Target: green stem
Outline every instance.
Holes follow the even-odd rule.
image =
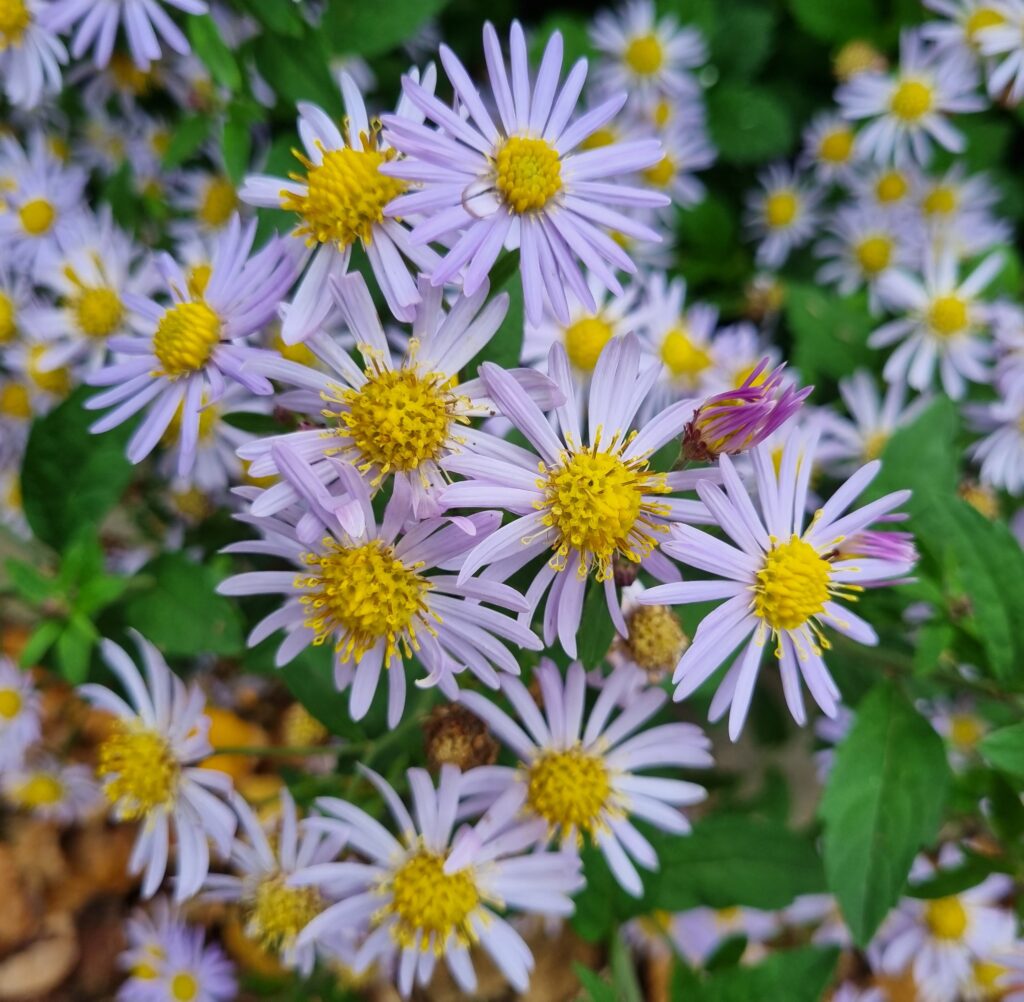
[[[213,755],[248,755],[260,757],[313,757],[323,755],[330,755],[339,756],[357,753],[360,746],[352,745],[339,746],[323,745],[310,745],[308,746],[216,746],[213,751]]]

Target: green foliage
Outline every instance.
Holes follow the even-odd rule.
[[[507,368],[518,366],[521,354],[524,325],[524,308],[521,282],[518,269],[520,253],[516,250],[501,257],[496,264],[491,276],[491,296],[506,293],[509,298],[508,311],[501,325],[493,337],[473,361],[471,368],[471,378],[475,377],[477,369],[485,360]]]
[[[188,23],[188,33],[193,50],[209,70],[215,82],[231,91],[236,91],[241,87],[242,81],[241,72],[232,51],[224,40],[218,27],[210,15],[190,16]]]
[[[180,120],[171,135],[167,150],[163,158],[163,166],[168,169],[179,167],[196,154],[209,135],[211,121],[208,116],[201,114],[194,114]]]
[[[875,325],[867,309],[866,295],[862,293],[843,297],[814,285],[793,283],[787,286],[785,294],[785,317],[793,336],[792,364],[800,370],[804,382],[816,383],[823,379],[835,380],[849,375],[858,368],[871,365],[873,352],[867,346],[867,337]]]
[[[777,18],[777,12],[769,5],[748,3],[723,3],[718,28],[711,40],[711,60],[725,79],[733,80],[751,78],[762,68],[772,52]]]
[[[865,945],[902,892],[915,853],[937,835],[949,783],[949,771],[942,740],[893,684],[883,681],[860,703],[852,729],[839,747],[820,807],[824,827],[824,857],[829,889],[835,894],[856,943]]]
[[[440,12],[446,6],[447,0],[390,0],[385,4],[371,4],[355,2],[351,0],[330,0],[322,22],[322,29],[335,52],[360,55],[366,57],[376,56],[396,47],[413,36],[423,23]]]
[[[602,664],[611,646],[615,636],[615,628],[607,609],[607,602],[603,586],[597,582],[591,581],[583,606],[580,629],[578,633],[578,658],[587,669],[598,667]]]
[[[754,1000],[785,1000],[789,1002],[819,1002],[831,982],[839,951],[835,948],[802,947],[773,954],[759,964],[726,968],[701,981],[691,974],[677,972],[673,990],[673,999],[679,1002],[750,1002]]]
[[[870,39],[876,36],[881,18],[881,12],[875,0],[787,0],[792,14],[803,29],[820,40],[830,43],[841,43],[854,39]]]
[[[273,88],[281,101],[293,106],[300,101],[311,101],[321,106],[333,117],[340,118],[343,113],[341,96],[329,69],[329,55],[325,37],[307,26],[301,38],[283,45],[270,35],[261,35],[253,42],[253,54],[261,74]]]
[[[25,516],[36,538],[59,550],[83,530],[96,529],[104,517],[116,503],[132,478],[132,466],[123,455],[131,430],[130,422],[101,435],[92,435],[87,428],[98,417],[83,410],[83,402],[96,391],[81,386],[68,399],[34,422],[31,429],[21,472],[21,486]]]
[[[980,742],[980,751],[983,757],[997,769],[1019,776],[1024,776],[1024,722],[993,731]]]
[[[740,165],[750,164],[784,155],[791,149],[794,141],[794,127],[783,101],[766,88],[726,81],[713,88],[707,95],[710,133],[724,163]]]

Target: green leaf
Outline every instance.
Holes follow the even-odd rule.
[[[959,453],[956,444],[958,421],[956,409],[952,401],[942,396],[924,410],[913,422],[895,432],[881,453],[882,469],[878,476],[865,493],[865,499],[873,499],[892,491],[905,488],[914,491],[909,507],[926,504],[928,497],[934,494],[951,495],[955,493],[959,479],[958,464]]]
[[[724,1002],[750,1002],[754,1000],[784,1000],[788,1002],[820,1002],[832,980],[839,953],[837,948],[804,947],[774,953],[758,965],[734,967],[715,973],[697,988],[680,997],[680,1002]]]
[[[982,755],[993,767],[1015,775],[1024,776],[1024,722],[999,729],[989,734],[980,742],[979,749]]]
[[[952,869],[942,870],[928,880],[909,885],[906,892],[909,896],[920,899],[932,899],[956,895],[975,887],[993,873],[1000,872],[1000,868],[992,858],[973,853],[967,850],[964,861]]]
[[[215,81],[225,88],[233,92],[241,87],[242,79],[238,64],[233,53],[224,40],[219,28],[209,14],[189,17],[188,32],[192,47],[199,59],[206,65]]]
[[[580,629],[578,633],[578,658],[588,670],[602,664],[613,642],[615,635],[615,627],[608,612],[604,586],[592,580],[583,606]]]
[[[82,408],[82,402],[95,392],[82,386],[65,401],[32,424],[21,473],[25,517],[37,538],[60,551],[79,531],[96,528],[107,513],[116,503],[132,478],[133,468],[123,454],[131,429],[130,422],[101,435],[91,435],[87,426],[97,418]]]
[[[212,121],[207,115],[197,114],[181,119],[176,123],[163,159],[163,166],[168,169],[178,167],[193,156],[207,139]]]
[[[330,0],[321,22],[321,28],[330,42],[335,53],[375,56],[395,48],[411,37],[425,21],[435,16],[445,7],[448,0],[390,0],[385,4],[358,3],[353,0]]]
[[[846,297],[813,285],[792,283],[786,286],[785,303],[785,316],[794,338],[793,364],[798,367],[805,382],[814,383],[824,378],[839,379],[873,362],[873,352],[867,347],[867,338],[875,324],[868,311],[866,297],[862,294]]]
[[[620,1002],[613,987],[606,982],[593,971],[577,962],[573,962],[573,969],[583,988],[586,993],[587,1002]]]
[[[328,68],[328,60],[322,38],[312,29],[308,29],[301,40],[285,45],[271,35],[258,37],[253,44],[254,57],[260,72],[272,87],[280,100],[291,105],[306,100],[315,102],[334,117],[341,117],[343,110],[340,94]]]
[[[296,38],[301,38],[306,25],[298,11],[298,4],[292,0],[241,0],[245,7],[266,27],[276,34]]]
[[[19,664],[23,667],[34,667],[50,649],[57,640],[63,629],[63,623],[55,619],[46,619],[39,623],[26,642],[19,658]]]
[[[723,4],[725,16],[711,42],[711,59],[725,79],[731,80],[751,78],[758,72],[770,56],[773,48],[776,12],[768,6],[757,6],[750,4]]]
[[[517,367],[520,362],[524,325],[523,299],[521,283],[517,272],[513,272],[511,276],[503,282],[501,273],[497,269],[492,288],[494,295],[505,293],[510,297],[508,311],[501,325],[493,337],[468,366],[474,376],[479,366],[486,361],[490,361],[505,368]],[[507,262],[512,261],[513,266],[518,264],[518,252],[499,261],[497,268],[504,270],[507,266]]]
[[[236,186],[240,184],[249,167],[252,145],[252,130],[254,119],[250,110],[237,103],[231,106],[223,125],[221,150],[228,176]]]
[[[214,568],[194,563],[180,553],[164,553],[140,569],[138,579],[151,579],[153,586],[129,599],[123,606],[125,623],[135,628],[165,654],[173,656],[187,656],[205,653],[228,655],[239,653],[243,646],[242,624],[235,603],[215,592],[221,576]]]
[[[892,683],[882,682],[860,703],[852,729],[838,748],[819,811],[824,824],[824,858],[829,887],[836,897],[856,943],[865,945],[900,896],[916,852],[936,837],[949,785],[949,770],[942,740]]]
[[[5,564],[5,568],[13,586],[20,596],[27,602],[37,604],[58,593],[59,589],[57,581],[52,577],[43,574],[33,566],[13,558],[8,558]]]
[[[725,81],[708,92],[709,127],[721,160],[731,164],[750,164],[786,154],[792,146],[794,138],[793,124],[785,104],[777,97],[764,89],[729,81]]]
[[[805,31],[823,41],[831,43],[840,43],[856,38],[873,38],[876,34],[882,16],[874,0],[789,0],[789,6],[796,20]]]
[[[76,685],[84,682],[88,674],[90,655],[98,636],[96,629],[90,621],[81,615],[75,615],[67,623],[57,640],[56,649],[58,664],[62,675],[70,683]]]
[[[590,40],[587,22],[582,16],[563,13],[558,13],[546,17],[539,27],[528,35],[529,43],[529,56],[532,65],[538,65],[550,36],[556,31],[561,32],[563,39],[563,58],[565,67],[569,67],[582,57],[593,58],[594,52]]]

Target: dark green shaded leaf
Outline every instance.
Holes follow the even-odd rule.
[[[875,35],[881,20],[876,0],[804,0],[789,0],[789,6],[798,23],[810,34],[825,42],[840,43],[856,38],[870,38]]]
[[[447,0],[390,0],[385,4],[358,3],[351,0],[330,0],[321,22],[321,26],[335,53],[350,53],[365,56],[374,56],[395,48],[412,36],[426,20],[438,14],[446,6]]]
[[[602,663],[610,648],[615,636],[615,628],[607,609],[607,602],[603,586],[596,582],[591,582],[583,607],[580,628],[578,632],[578,656],[584,667],[589,669],[597,667]]]
[[[786,287],[785,316],[794,338],[793,364],[798,367],[804,380],[810,383],[818,382],[823,378],[839,379],[872,362],[873,351],[867,347],[867,338],[875,325],[867,309],[866,299],[862,294],[846,297],[810,284],[791,284]]]
[[[708,94],[709,128],[722,161],[733,164],[748,164],[783,155],[791,148],[794,136],[793,125],[786,107],[781,100],[766,90],[727,81],[713,88]]]
[[[1016,775],[1024,776],[1024,723],[1019,723],[995,731],[989,734],[981,741],[979,749],[983,757],[995,768]]]
[[[832,979],[839,952],[837,948],[803,947],[775,953],[757,965],[735,967],[715,973],[695,990],[685,996],[685,1002],[750,1002],[754,1000],[784,1000],[788,1002],[821,1002]]]
[[[179,166],[192,157],[207,139],[211,124],[209,117],[199,114],[186,117],[176,123],[162,161],[165,168],[171,169]]]
[[[188,32],[192,47],[199,59],[206,65],[215,81],[225,88],[233,92],[241,88],[241,73],[233,53],[226,43],[216,23],[210,15],[190,16],[188,24]]]

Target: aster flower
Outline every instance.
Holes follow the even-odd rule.
[[[956,771],[962,771],[977,761],[977,746],[991,728],[970,697],[961,696],[955,699],[938,699],[929,702],[924,708],[930,722],[935,729],[945,740],[950,763]]]
[[[126,652],[110,640],[102,640],[100,647],[104,659],[129,694],[130,703],[103,686],[89,683],[78,688],[81,695],[116,718],[99,750],[97,773],[116,820],[142,822],[128,866],[131,874],[143,874],[141,895],[151,897],[163,881],[168,861],[172,830],[177,843],[175,899],[180,903],[197,893],[209,870],[209,838],[222,855],[228,854],[237,822],[234,814],[224,801],[231,791],[231,781],[226,774],[196,766],[213,752],[207,736],[209,722],[204,713],[204,697],[196,682],[187,687],[169,668],[155,647],[132,631],[145,669],[145,680]]]
[[[966,175],[962,164],[955,164],[941,176],[921,179],[915,194],[923,230],[921,241],[926,246],[950,250],[962,259],[986,252],[995,245],[1012,241],[1012,229],[1005,220],[993,217],[991,209],[1000,200],[1000,193],[985,174]]]
[[[998,4],[993,4],[994,13],[1002,19],[997,23],[990,23],[977,33],[977,41],[983,55],[991,59],[994,64],[988,73],[988,90],[993,99],[1001,99],[1011,104],[1018,104],[1024,95],[1024,2],[1020,0],[999,0]]]
[[[590,29],[590,36],[595,48],[605,56],[596,75],[597,82],[610,91],[624,90],[641,98],[650,92],[673,97],[687,96],[699,91],[699,85],[690,72],[708,61],[708,51],[701,32],[694,27],[680,27],[675,17],[668,15],[658,18],[654,3],[649,0],[632,0],[615,12],[603,11],[597,14]]]
[[[25,336],[25,311],[34,304],[33,285],[28,276],[13,270],[9,264],[0,265],[0,358],[5,358],[7,350]]]
[[[817,451],[817,459],[825,468],[847,476],[863,463],[878,459],[894,432],[915,420],[931,401],[928,396],[920,396],[908,405],[905,384],[889,383],[882,398],[875,378],[865,370],[859,370],[851,376],[839,381],[839,393],[850,417],[846,418],[829,411],[822,414],[822,441]]]
[[[893,75],[871,72],[861,74],[838,89],[836,99],[844,116],[852,120],[870,120],[857,136],[858,153],[881,163],[894,161],[898,164],[910,161],[925,165],[931,157],[933,141],[953,153],[963,152],[965,137],[947,120],[950,114],[981,111],[985,105],[984,99],[976,94],[977,74],[970,60],[958,55],[927,50],[918,32],[906,31],[901,35],[899,68]]]
[[[657,140],[634,140],[576,153],[576,148],[620,111],[627,95],[613,96],[570,124],[586,75],[586,59],[578,60],[559,90],[563,47],[561,34],[555,31],[547,43],[536,80],[531,89],[525,37],[518,20],[511,27],[511,86],[495,28],[485,23],[484,46],[490,84],[501,125],[496,125],[465,69],[452,51],[442,44],[439,57],[470,119],[465,121],[408,76],[402,80],[406,96],[438,129],[393,115],[383,116],[386,138],[405,156],[380,168],[388,176],[419,184],[419,189],[395,198],[384,212],[390,216],[423,216],[411,232],[415,243],[454,237],[454,244],[430,276],[436,286],[460,278],[466,295],[472,295],[486,278],[503,246],[519,246],[526,317],[534,325],[541,322],[545,295],[556,317],[568,323],[567,287],[589,308],[597,309],[577,258],[615,295],[623,291],[614,269],[634,273],[636,265],[606,231],[614,231],[635,239],[659,242],[659,233],[614,207],[654,208],[668,203],[663,195],[611,181],[657,163],[663,153]]]
[[[335,651],[335,681],[341,691],[351,685],[350,713],[356,721],[366,715],[377,688],[382,668],[387,668],[389,727],[401,719],[406,693],[406,661],[415,654],[429,674],[418,686],[441,684],[450,694],[455,688],[452,675],[468,668],[488,686],[497,686],[495,667],[518,674],[519,664],[502,640],[532,650],[541,645],[527,627],[484,605],[482,601],[518,611],[526,605],[521,596],[509,587],[488,581],[457,582],[452,572],[461,566],[466,552],[496,529],[501,518],[497,512],[478,513],[467,520],[428,519],[411,525],[411,495],[398,482],[378,527],[367,486],[353,466],[333,460],[339,474],[336,494],[322,484],[316,472],[296,454],[278,446],[273,453],[278,468],[304,502],[271,516],[242,516],[262,531],[264,540],[229,545],[226,552],[268,554],[290,560],[293,570],[248,572],[226,579],[217,590],[226,595],[283,594],[285,604],[262,620],[249,636],[251,646],[282,628],[286,634],[274,660],[285,665],[310,644],[332,643]]]
[[[98,369],[107,359],[109,338],[140,332],[140,318],[130,312],[125,303],[125,297],[151,297],[157,290],[159,277],[148,258],[142,258],[130,237],[114,224],[109,208],[105,208],[96,215],[84,213],[68,225],[54,246],[43,250],[39,257],[36,274],[38,284],[56,299],[56,305],[37,307],[26,312],[26,322],[46,346],[38,361],[42,372],[71,367],[77,371]]]
[[[664,690],[650,688],[638,694],[623,713],[611,720],[620,697],[631,680],[631,673],[619,668],[604,686],[589,716],[584,721],[585,673],[578,661],[569,666],[564,683],[556,665],[544,658],[534,673],[543,695],[543,715],[523,683],[510,677],[502,680],[502,690],[519,715],[516,721],[479,693],[462,691],[458,700],[488,724],[493,733],[518,756],[517,767],[495,766],[476,770],[464,777],[466,792],[494,801],[477,826],[477,835],[499,831],[514,818],[540,818],[550,839],[559,838],[563,851],[575,851],[585,838],[597,845],[620,885],[636,897],[644,890],[636,865],[655,872],[659,862],[654,848],[632,823],[634,816],[676,835],[689,832],[689,821],[677,808],[705,800],[707,790],[692,782],[639,775],[642,771],[656,767],[699,768],[711,766],[710,743],[698,726],[684,723],[663,724],[637,733],[668,701]]]
[[[758,175],[759,189],[748,196],[745,218],[746,226],[752,237],[759,241],[756,256],[758,266],[769,268],[780,268],[793,250],[807,242],[815,232],[819,223],[818,208],[823,194],[786,165],[776,164]]]
[[[967,411],[973,430],[988,433],[970,448],[970,457],[980,465],[980,479],[982,484],[1006,491],[1013,496],[1019,496],[1024,490],[1024,396],[1019,395],[1013,398],[1000,400],[991,403],[968,406]]]
[[[920,173],[912,164],[876,165],[859,163],[857,168],[846,180],[856,203],[898,218],[902,221],[913,207],[913,198],[920,189]]]
[[[0,774],[20,767],[27,750],[39,738],[41,731],[39,697],[28,673],[20,670],[7,658],[0,654]]]
[[[231,851],[231,866],[239,875],[213,874],[206,879],[204,896],[208,899],[237,903],[241,906],[245,934],[305,977],[311,973],[317,955],[313,945],[296,946],[297,935],[327,905],[314,887],[292,887],[287,879],[298,870],[334,860],[346,840],[311,827],[300,828],[295,803],[287,789],[283,788],[280,795],[280,810],[273,831],[268,832],[250,806],[237,795],[234,804],[245,839],[236,838]]]
[[[162,58],[162,43],[178,54],[188,54],[191,50],[188,40],[164,8],[169,7],[191,15],[207,14],[208,6],[205,0],[55,0],[51,16],[54,29],[63,33],[74,31],[71,51],[74,59],[80,59],[91,51],[94,64],[98,67],[107,66],[111,60],[119,26],[123,26],[133,61],[142,70],[148,69],[150,64]]]
[[[770,358],[764,357],[738,386],[708,397],[695,411],[685,426],[682,442],[682,456],[689,461],[710,461],[724,455],[738,455],[765,441],[797,413],[813,387],[798,388],[784,379],[784,364],[770,369]]]
[[[703,906],[690,909],[674,916],[670,937],[685,958],[694,965],[703,965],[723,942],[731,937],[742,936],[752,945],[761,945],[779,934],[779,917],[777,913],[745,907],[730,907],[718,909]]]
[[[921,38],[931,43],[938,53],[953,52],[977,61],[985,29],[1005,25],[1006,15],[999,0],[923,0],[924,6],[940,15],[941,19],[925,23],[920,29]]]
[[[35,109],[46,95],[58,93],[61,89],[61,65],[67,62],[67,51],[55,32],[59,30],[54,23],[55,5],[46,0],[9,0],[0,19],[0,79],[6,99],[16,108]]]
[[[515,823],[496,834],[452,830],[459,813],[464,776],[453,766],[442,766],[436,790],[426,770],[410,769],[407,774],[414,807],[412,815],[384,779],[368,769],[360,769],[385,801],[399,836],[349,802],[333,798],[318,798],[316,806],[326,817],[307,822],[347,842],[349,848],[365,860],[320,864],[299,872],[291,879],[294,885],[319,887],[321,893],[339,900],[314,918],[299,937],[299,944],[321,942],[328,950],[336,930],[367,925],[370,929],[355,955],[353,966],[358,975],[375,963],[396,969],[398,991],[406,998],[415,984],[428,984],[438,959],[442,957],[460,990],[473,994],[477,984],[469,949],[472,944],[482,948],[517,992],[526,991],[534,960],[526,943],[497,909],[567,917],[574,909],[569,896],[582,887],[579,860],[571,855],[533,850],[544,824],[534,821]]]
[[[315,427],[255,442],[241,450],[241,457],[252,461],[251,474],[259,478],[277,473],[272,450],[281,443],[312,464],[325,484],[337,481],[340,464],[331,460],[336,457],[357,468],[374,493],[389,478],[410,495],[415,516],[437,514],[437,494],[447,481],[442,471],[443,460],[477,438],[469,419],[496,413],[485,386],[478,379],[459,383],[459,373],[492,338],[506,316],[508,296],[500,293],[487,303],[488,286],[485,282],[472,296],[457,296],[446,312],[441,291],[420,277],[421,300],[412,325],[412,337],[399,357],[393,354],[364,279],[356,273],[333,283],[341,314],[361,356],[361,366],[328,333],[316,333],[305,344],[327,372],[269,355],[249,366],[251,371],[298,388],[280,401],[284,406],[308,414]],[[255,514],[272,514],[296,499],[295,489],[284,483],[263,495],[254,509]],[[527,370],[516,375],[541,400],[550,400],[549,382]]]
[[[40,755],[32,758],[17,768],[0,772],[0,782],[5,800],[13,807],[30,813],[33,817],[63,825],[70,825],[85,818],[100,806],[103,800],[90,768],[82,764],[62,763],[50,755]]]
[[[651,588],[639,600],[645,603],[669,605],[727,599],[701,622],[674,675],[677,701],[697,690],[738,646],[743,645],[711,703],[710,718],[717,721],[729,709],[729,735],[734,741],[742,730],[765,649],[773,639],[789,711],[801,726],[806,720],[800,676],[816,702],[829,717],[837,714],[839,693],[821,656],[828,643],[823,627],[830,627],[859,642],[872,645],[878,642],[874,629],[845,605],[863,586],[905,576],[911,568],[905,563],[833,554],[837,544],[897,509],[910,496],[908,491],[895,492],[851,512],[850,505],[881,470],[878,461],[862,466],[804,526],[807,492],[816,444],[793,434],[784,447],[778,473],[763,446],[751,451],[759,511],[755,508],[728,455],[719,459],[725,490],[707,483],[698,484],[697,491],[731,542],[726,543],[690,526],[675,525],[665,551],[683,563],[710,573],[714,579],[674,583]]]
[[[868,342],[871,347],[886,347],[900,343],[887,360],[883,372],[888,382],[904,381],[914,389],[925,390],[932,384],[937,366],[944,391],[955,400],[963,397],[967,381],[987,382],[990,376],[986,363],[991,355],[991,346],[983,337],[987,324],[986,307],[978,298],[1002,268],[1002,257],[997,251],[986,258],[962,281],[958,279],[957,262],[952,250],[946,250],[925,255],[923,274],[920,279],[903,270],[895,270],[879,284],[879,298],[889,312],[904,314],[900,318],[886,323],[873,332]]]
[[[815,174],[820,180],[833,182],[844,180],[849,176],[855,162],[854,149],[855,133],[849,122],[835,113],[823,112],[815,116],[804,131],[802,161],[803,165],[813,168]]]
[[[246,373],[242,365],[260,352],[239,342],[271,320],[278,302],[294,281],[294,266],[276,237],[250,258],[256,230],[255,221],[243,227],[237,219],[218,239],[210,271],[201,289],[196,287],[168,254],[156,261],[172,298],[169,307],[153,300],[125,296],[125,305],[139,315],[148,334],[110,339],[109,348],[128,359],[116,361],[87,377],[89,385],[112,387],[90,398],[86,405],[89,409],[114,408],[90,427],[95,434],[118,426],[144,408],[148,411],[128,442],[127,457],[136,464],[151,453],[181,408],[181,443],[178,473],[184,477],[195,461],[202,406],[220,399],[229,380],[240,383],[256,394],[270,394],[273,386],[263,377]]]
[[[765,335],[751,321],[740,321],[719,329],[714,338],[719,374],[717,378],[723,386],[733,388],[742,386],[761,363],[766,362],[766,370],[777,368],[781,361],[781,353],[777,346],[766,344]],[[781,305],[784,292],[776,279],[770,276],[757,276],[753,282],[752,296],[760,303],[760,310],[770,318],[777,313]]]
[[[661,580],[673,580],[678,572],[657,550],[671,520],[704,520],[708,515],[698,502],[668,496],[714,474],[709,469],[662,474],[649,469],[652,453],[679,434],[693,411],[693,401],[680,401],[649,420],[638,434],[630,430],[658,372],[658,366],[642,365],[640,344],[633,334],[611,340],[600,355],[584,404],[578,403],[565,351],[559,344],[552,347],[547,372],[565,396],[565,403],[555,410],[556,429],[510,375],[489,362],[480,367],[482,377],[501,413],[527,438],[530,450],[498,440],[480,439],[478,444],[445,461],[445,468],[470,479],[448,486],[441,499],[450,508],[503,507],[517,516],[468,552],[458,580],[469,583],[476,571],[487,565],[486,580],[505,580],[536,556],[549,551],[550,559],[536,575],[526,595],[529,609],[521,615],[525,622],[547,592],[543,642],[550,646],[556,637],[570,657],[574,657],[586,582],[592,573],[605,592],[609,612],[620,633],[625,632],[615,588],[613,561],[638,563]],[[584,437],[580,416],[585,410],[587,433]]]
[[[826,260],[816,275],[818,282],[834,284],[842,295],[848,295],[867,285],[872,310],[877,310],[877,283],[895,267],[910,264],[911,254],[905,235],[905,222],[884,211],[850,204],[838,209],[830,221],[828,234],[814,246],[815,254]]]
[[[1001,393],[1009,397],[1014,397],[1024,394],[1024,308],[1009,300],[996,300],[988,305],[988,316],[991,332],[995,341],[997,357],[995,368],[995,382]]]
[[[213,235],[224,229],[231,221],[235,214],[246,207],[240,205],[239,192],[234,183],[228,176],[223,165],[219,165],[217,171],[197,170],[180,173],[173,178],[169,199],[173,207],[187,214],[188,218],[171,224],[172,233],[191,236],[197,227],[205,234]]]
[[[663,155],[656,163],[642,171],[641,178],[653,188],[664,190],[671,198],[672,204],[686,208],[699,204],[704,199],[706,192],[704,185],[695,175],[713,165],[717,156],[717,151],[702,125],[686,127],[677,127],[660,131],[659,136],[663,149]],[[665,206],[661,214],[671,222],[673,212],[672,206]]]
[[[360,241],[385,300],[396,319],[411,322],[421,297],[407,261],[420,271],[431,271],[440,260],[431,249],[412,239],[404,222],[385,216],[384,208],[407,189],[406,183],[381,168],[394,161],[397,154],[389,134],[381,135],[379,121],[370,121],[360,90],[349,75],[342,71],[339,78],[347,114],[346,127],[341,131],[318,105],[299,103],[299,131],[306,153],[296,153],[306,174],[291,174],[289,180],[263,175],[247,176],[240,197],[249,204],[294,211],[301,219],[292,236],[302,239],[310,250],[307,269],[291,303],[285,309],[282,335],[287,344],[303,341],[325,323],[331,304],[329,280],[346,274],[354,242]],[[398,104],[393,120],[418,126],[423,120],[423,110],[406,95]],[[434,90],[436,72],[431,64],[421,76],[414,68],[409,78],[428,99]]]

